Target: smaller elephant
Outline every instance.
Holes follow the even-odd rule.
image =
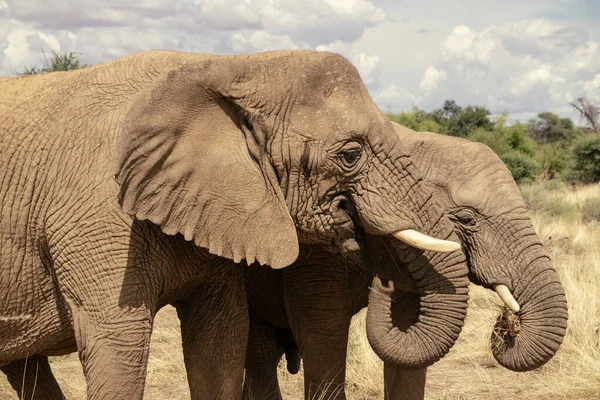
[[[486,146],[461,139],[429,133],[418,133],[395,124],[396,132],[409,147],[411,156],[417,167],[426,172],[425,179],[435,186],[434,193],[445,199],[445,203],[430,203],[427,216],[436,225],[449,223],[462,244],[463,252],[442,257],[408,254],[406,246],[366,234],[361,241],[364,245],[358,258],[343,257],[332,253],[323,247],[304,248],[298,261],[286,269],[278,271],[246,269],[245,279],[251,315],[249,341],[247,349],[245,391],[251,399],[281,399],[276,370],[281,355],[286,351],[292,356],[294,349],[281,346],[274,338],[280,329],[289,329],[298,345],[304,364],[306,398],[345,399],[344,388],[346,351],[350,318],[368,304],[367,333],[373,349],[384,361],[386,399],[420,399],[424,398],[427,363],[406,363],[405,352],[413,352],[418,361],[420,353],[426,359],[432,342],[400,342],[401,334],[421,329],[417,324],[433,325],[439,337],[453,343],[453,337],[447,337],[442,321],[434,324],[430,316],[432,308],[422,306],[427,295],[443,296],[455,289],[447,282],[452,273],[419,281],[409,267],[420,256],[423,265],[453,262],[456,266],[465,265],[470,281],[496,291],[507,306],[507,313],[520,323],[519,332],[506,334],[500,342],[494,334],[491,339],[493,354],[500,364],[514,371],[527,371],[541,366],[555,354],[565,335],[567,322],[567,305],[564,290],[547,253],[534,230],[518,188],[507,169],[496,155]],[[448,308],[441,311],[448,321],[455,320],[457,311]],[[385,341],[375,334],[380,330],[386,331]],[[459,276],[464,272],[456,267],[454,274]],[[502,317],[497,324],[507,323]],[[461,300],[467,302],[466,294]]]

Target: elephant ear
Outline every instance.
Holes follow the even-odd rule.
[[[248,264],[257,261],[275,268],[282,268],[292,263],[298,257],[298,240],[295,227],[286,205],[273,168],[269,161],[259,127],[254,127],[247,121],[259,118],[256,110],[245,109],[233,101],[240,98],[231,92],[230,81],[238,85],[250,84],[251,80],[233,76],[233,69],[219,68],[222,63],[204,62],[196,64],[189,64],[170,72],[150,88],[135,97],[124,119],[117,142],[117,167],[116,180],[119,185],[119,203],[124,211],[140,220],[148,220],[159,225],[166,234],[181,233],[186,240],[193,240],[197,245],[208,249],[210,253],[232,259],[236,262],[246,259]]]

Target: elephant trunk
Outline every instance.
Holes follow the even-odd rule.
[[[558,276],[547,256],[543,255],[535,258],[521,274],[520,278],[514,286],[514,297],[520,308],[519,312],[514,313],[507,308],[497,320],[491,338],[492,350],[495,358],[502,366],[515,371],[528,371],[539,367],[553,357],[560,345],[566,332],[568,313],[567,303],[564,290],[559,281]],[[540,245],[537,250],[544,252]]]
[[[367,335],[372,348],[382,360],[402,369],[419,369],[429,366],[446,354],[456,341],[461,330],[466,316],[469,283],[464,257],[461,252],[445,253],[446,254],[425,252],[408,263],[408,268],[420,298],[418,320],[406,329],[395,325],[392,316],[394,289],[393,280],[388,287],[383,285],[379,277],[375,276],[371,290],[367,315]]]

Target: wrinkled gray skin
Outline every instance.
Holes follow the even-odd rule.
[[[424,318],[424,312],[419,310],[419,293],[415,288],[421,285],[407,271],[407,248],[387,239],[366,235],[363,262],[333,254],[314,245],[303,249],[301,257],[297,263],[282,271],[247,269],[246,286],[251,313],[249,342],[246,361],[247,377],[245,384],[246,398],[267,399],[281,399],[275,368],[284,351],[288,359],[288,370],[296,373],[299,363],[298,348],[304,361],[305,387],[308,398],[344,399],[344,381],[348,331],[351,317],[368,304],[367,329],[372,346],[371,332],[381,328],[382,313],[391,318],[391,324],[401,331],[413,329],[416,321]],[[486,146],[451,137],[427,133],[417,133],[395,124],[396,129],[403,143],[410,148],[411,157],[416,164],[437,187],[438,194],[447,200],[437,225],[449,222],[462,243],[466,259],[453,254],[440,259],[428,259],[433,264],[467,263],[471,281],[490,289],[496,284],[504,284],[509,288],[520,305],[521,332],[517,338],[509,337],[503,346],[492,346],[493,355],[503,366],[516,371],[525,371],[539,367],[551,358],[557,350],[565,334],[567,321],[567,305],[563,289],[547,253],[534,231],[518,189],[508,171],[495,154]],[[385,392],[388,399],[420,399],[424,397],[426,368],[399,366],[391,353],[404,351],[390,334],[390,343],[384,352],[375,349],[385,362]],[[395,282],[396,291],[390,296],[385,288],[375,284],[369,289],[374,274],[386,276]],[[427,345],[415,344],[416,350],[427,352]],[[276,338],[288,336],[284,346]],[[378,306],[380,302],[387,304],[387,308]],[[453,310],[447,310],[449,320]],[[290,339],[293,335],[298,346]]]
[[[389,121],[373,103],[354,66],[337,54],[304,51],[235,56],[200,55],[170,52],[145,52],[83,70],[0,80],[0,366],[20,395],[28,398],[37,383],[36,398],[61,395],[45,357],[78,351],[86,378],[89,399],[138,399],[142,398],[154,314],[165,304],[174,304],[181,322],[184,357],[193,399],[231,399],[240,397],[248,327],[248,315],[242,267],[234,263],[243,259],[281,268],[297,260],[299,243],[325,243],[345,252],[356,249],[355,224],[372,235],[387,235],[398,230],[427,226],[425,204],[435,201],[401,145]],[[19,380],[27,356],[32,363],[27,371],[43,369],[45,381]],[[440,349],[451,344],[441,341]]]

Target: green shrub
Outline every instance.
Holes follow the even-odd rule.
[[[424,111],[416,107],[413,107],[412,111],[408,112],[407,111],[398,113],[397,114],[391,113],[386,114],[390,120],[418,132],[427,132],[440,133],[441,129],[440,125],[431,119],[427,119]]]
[[[522,185],[521,190],[524,200],[529,210],[534,211],[539,214],[554,218],[561,217],[572,220],[578,220],[581,216],[581,212],[577,206],[577,205],[564,199],[563,197],[557,197],[556,194],[550,191],[546,191],[534,185]]]
[[[544,203],[547,198],[558,196],[563,196],[568,192],[569,188],[567,184],[560,180],[555,179],[553,180],[541,180],[534,182],[524,183],[518,186],[528,209],[536,211],[544,209]]]
[[[415,113],[411,112],[400,112],[402,113],[395,114],[391,113],[387,113],[387,117],[392,121],[397,123],[410,129],[417,131],[419,126],[419,122],[417,121]]]
[[[33,75],[59,71],[66,71],[79,69],[88,67],[88,65],[81,63],[80,58],[81,54],[79,53],[70,51],[61,53],[52,50],[52,55],[49,60],[43,50],[42,52],[44,56],[44,67],[35,66],[27,67],[18,75]]]
[[[562,198],[549,196],[544,198],[539,201],[537,205],[538,209],[536,211],[547,215],[551,217],[562,217],[570,219],[575,220],[579,219],[580,215],[580,211],[577,205]]]
[[[576,141],[573,147],[572,153],[573,157],[573,166],[572,179],[585,183],[600,182],[600,135],[596,134],[592,135],[584,136]]]
[[[571,159],[567,151],[559,144],[555,143],[542,145],[538,156],[547,178],[552,179],[563,176],[569,169],[571,165]]]
[[[423,132],[441,133],[441,126],[434,121],[428,119],[424,119],[426,120],[421,121],[418,126],[418,131]]]
[[[501,156],[502,161],[506,164],[514,179],[517,183],[533,181],[536,173],[541,169],[537,161],[532,157],[519,151],[515,151],[513,150]]]
[[[504,128],[502,131],[508,145],[512,149],[520,152],[530,156],[534,156],[537,148],[537,144],[532,139],[527,136],[527,127],[523,124],[518,122],[510,126]]]
[[[593,221],[600,222],[600,197],[590,197],[585,200],[581,205],[582,216],[584,221],[589,222]]]
[[[492,149],[496,154],[500,156],[504,154],[509,152],[511,149],[503,135],[497,132],[493,131],[489,131],[482,128],[478,128],[472,132],[467,136],[467,139],[473,141],[482,143],[486,145]]]

